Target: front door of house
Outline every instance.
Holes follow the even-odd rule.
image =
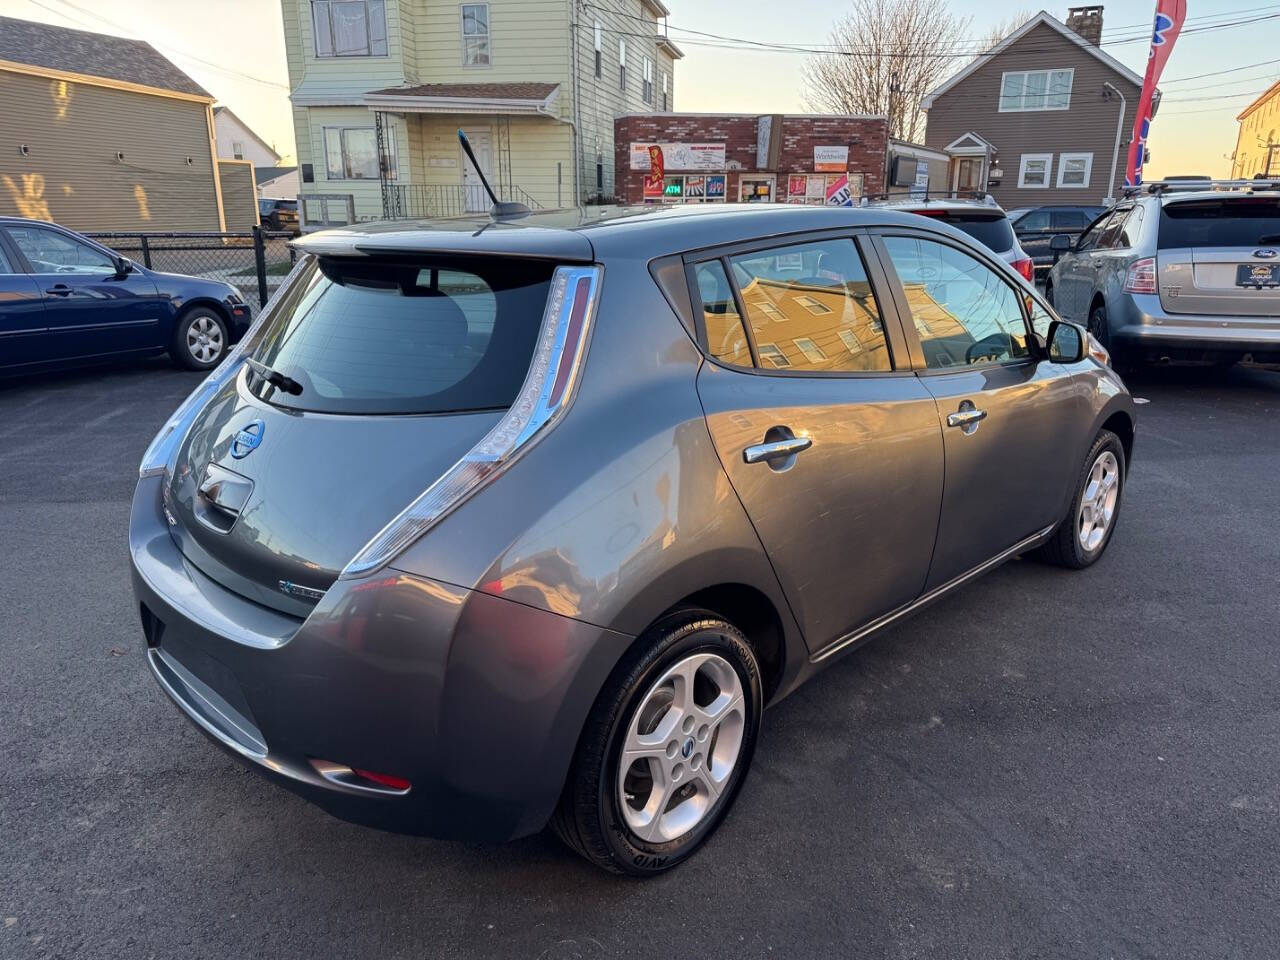
[[[462,179],[464,198],[464,207],[467,212],[481,212],[489,210],[492,205],[476,168],[462,151]],[[480,170],[492,186],[494,183],[492,172],[493,149],[490,131],[486,129],[463,130],[470,143]]]

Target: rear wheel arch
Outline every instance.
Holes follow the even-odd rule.
[[[1132,458],[1135,435],[1134,420],[1124,411],[1115,411],[1101,425],[1100,430],[1107,430],[1115,434],[1120,440],[1124,450],[1126,467]]]

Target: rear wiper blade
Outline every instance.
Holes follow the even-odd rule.
[[[250,358],[246,358],[245,363],[250,369],[266,382],[289,394],[297,396],[303,394],[303,388],[302,384],[286,375]]]
[[[1280,241],[1280,233],[1273,233],[1269,234],[1265,234],[1259,237],[1257,243],[1271,243]]]

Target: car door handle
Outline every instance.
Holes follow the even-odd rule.
[[[808,437],[792,437],[785,439],[748,446],[743,451],[743,458],[745,463],[752,464],[787,458],[812,447],[812,439]]]
[[[950,427],[964,427],[979,422],[987,417],[987,411],[974,408],[970,408],[951,413],[947,417],[947,425]]]
[[[66,296],[72,293],[72,288],[65,284],[57,284],[50,288],[47,288],[45,292],[48,294],[58,296]]]

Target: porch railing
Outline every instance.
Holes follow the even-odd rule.
[[[456,217],[472,213],[486,213],[492,205],[487,193],[481,185],[452,185],[398,184],[388,183],[388,190],[384,195],[384,217],[388,219],[406,219]],[[531,209],[540,209],[542,205],[519,186],[498,184],[493,187],[501,201],[524,203]]]

